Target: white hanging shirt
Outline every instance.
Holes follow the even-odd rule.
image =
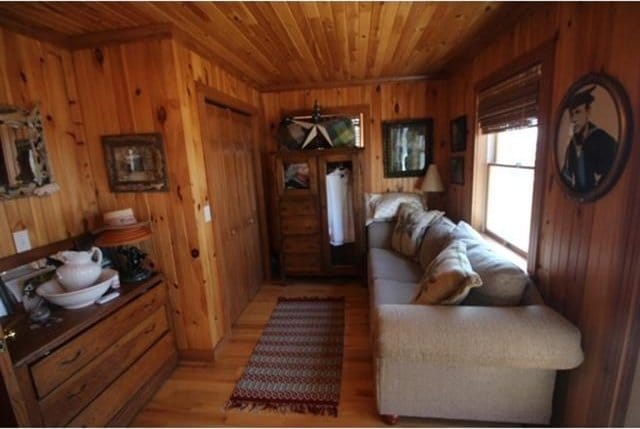
[[[352,188],[351,170],[343,168],[339,168],[326,175],[326,189],[328,225],[330,244],[334,246],[338,246],[355,241],[355,233],[353,215]]]

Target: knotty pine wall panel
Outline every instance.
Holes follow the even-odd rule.
[[[426,81],[359,85],[344,87],[262,93],[262,100],[268,138],[265,142],[265,151],[270,152],[278,150],[276,135],[277,127],[284,114],[293,111],[311,111],[316,99],[322,108],[333,109],[343,106],[368,106],[370,110],[370,121],[367,125],[365,141],[365,155],[368,173],[365,179],[365,191],[370,192],[396,191],[403,190],[408,192],[417,190],[423,178],[384,178],[382,159],[382,122],[387,121],[407,119],[434,118],[434,139],[436,143],[434,150],[436,161],[441,155],[446,156],[441,149],[445,139],[448,141],[448,126],[445,122],[447,117],[447,86],[445,81]]]
[[[382,122],[387,121],[409,119],[432,118],[434,122],[434,158],[441,172],[446,162],[447,152],[445,148],[449,140],[447,81],[423,80],[419,81],[357,85],[344,87],[268,92],[262,94],[262,106],[264,115],[266,134],[263,149],[265,153],[279,150],[276,135],[279,122],[287,112],[311,111],[316,99],[322,108],[335,110],[343,106],[366,106],[369,111],[369,121],[365,129],[364,170],[364,192],[382,192],[395,191],[418,192],[424,177],[384,178],[383,159]],[[265,185],[269,190],[269,203],[276,198],[275,190],[272,185],[274,174],[265,156],[263,164]],[[270,219],[271,246],[278,242],[274,215]]]
[[[200,133],[191,97],[195,95],[195,80],[201,81],[221,91],[246,100],[257,97],[253,90],[180,44],[170,39],[131,42],[75,51],[73,56],[84,116],[91,158],[95,166],[95,179],[100,209],[104,211],[132,206],[139,218],[152,220],[153,236],[147,247],[158,268],[167,275],[179,350],[192,357],[209,356],[222,334],[218,318],[222,317],[211,225],[204,222],[202,208],[208,200]],[[158,132],[163,134],[169,179],[169,193],[111,193],[109,189],[100,139],[103,134]]]
[[[82,233],[93,222],[98,211],[93,174],[80,113],[71,57],[68,51],[0,28],[0,104],[6,104],[30,107],[36,102],[40,107],[49,159],[55,180],[61,190],[51,196],[22,198],[0,202],[0,257],[15,254],[11,232],[28,228],[32,246],[37,247]]]
[[[605,426],[623,424],[631,374],[622,370],[635,367],[640,329],[638,321],[638,294],[640,290],[640,270],[637,263],[640,253],[638,243],[640,200],[637,188],[640,178],[640,73],[640,35],[637,31],[637,23],[640,19],[640,4],[559,3],[542,7],[457,69],[450,82],[450,118],[467,113],[472,125],[475,117],[475,84],[519,56],[556,37],[550,127],[546,135],[547,157],[537,163],[546,169],[543,200],[534,202],[543,206],[536,267],[532,267],[547,302],[580,327],[586,359],[578,369],[560,375],[557,388],[555,420],[559,423],[574,426]],[[616,185],[607,195],[593,203],[580,204],[568,198],[558,184],[550,146],[553,136],[558,105],[569,86],[583,74],[600,71],[610,74],[622,83],[632,103],[635,131],[627,165]],[[466,182],[464,186],[450,186],[447,198],[448,212],[457,217],[469,220],[471,216],[473,139],[471,132],[466,155]]]
[[[225,289],[219,286],[213,223],[205,223],[202,214],[203,206],[209,203],[208,196],[209,190],[207,185],[206,168],[202,136],[196,85],[201,84],[218,91],[252,107],[258,111],[260,104],[259,93],[252,87],[222,69],[213,62],[203,57],[180,43],[174,42],[175,56],[175,65],[178,78],[179,93],[184,126],[184,139],[188,142],[186,155],[189,160],[189,172],[195,203],[191,209],[197,214],[194,224],[190,225],[192,235],[197,236],[200,243],[200,258],[210,286],[205,288],[210,314],[216,314],[217,335],[220,339],[227,333],[231,326],[223,307]],[[262,196],[258,194],[257,206],[262,207]],[[254,145],[259,141],[256,133],[260,130],[254,130]],[[264,224],[264,213],[260,213],[260,223]],[[227,195],[231,201],[239,197],[235,195]],[[211,206],[214,217],[218,208]]]

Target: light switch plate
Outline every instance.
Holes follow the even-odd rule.
[[[212,221],[212,217],[210,205],[208,204],[206,205],[205,205],[203,209],[204,215],[204,219],[206,223],[210,223]]]
[[[28,231],[29,230],[26,229],[22,230],[13,232],[13,239],[15,247],[17,253],[23,252],[31,249],[31,245],[29,237]]]

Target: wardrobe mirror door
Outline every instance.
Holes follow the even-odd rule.
[[[326,248],[325,259],[330,267],[352,267],[357,264],[356,238],[356,218],[354,210],[354,165],[352,159],[331,159],[324,163],[322,172],[324,187],[324,214],[326,218],[325,244]]]

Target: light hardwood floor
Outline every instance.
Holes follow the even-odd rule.
[[[217,361],[209,365],[180,365],[155,396],[139,414],[133,422],[133,426],[286,426],[291,427],[326,426],[384,426],[376,411],[369,331],[368,290],[357,283],[331,284],[313,283],[297,283],[286,286],[264,285],[242,314],[235,326],[229,339],[218,347]],[[262,331],[277,301],[278,296],[346,296],[346,318],[343,370],[338,418],[291,413],[286,414],[269,411],[224,410],[224,406],[241,374]],[[466,422],[423,419],[401,418],[398,426],[462,426]],[[468,425],[478,426],[477,421]]]

